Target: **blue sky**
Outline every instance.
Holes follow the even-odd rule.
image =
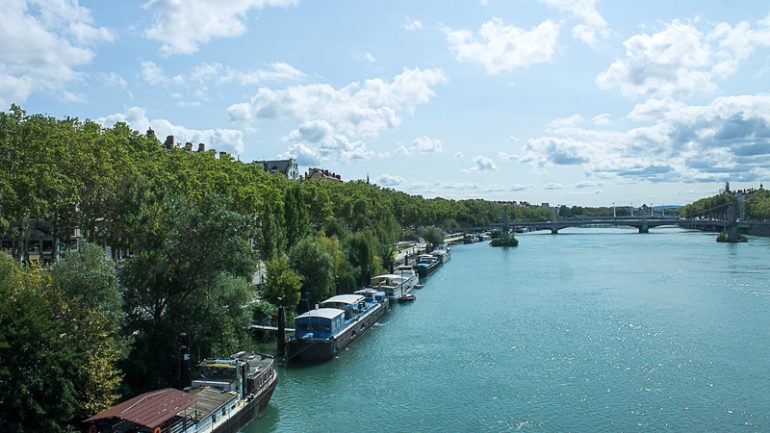
[[[589,0],[469,1],[152,0],[145,1],[3,0],[0,34],[0,106],[16,103],[30,112],[95,119],[107,126],[123,120],[142,132],[151,126],[159,136],[175,135],[178,141],[205,142],[208,147],[235,153],[244,161],[294,156],[303,167],[318,166],[340,173],[345,180],[368,177],[380,185],[430,197],[479,198],[579,205],[682,204],[716,192],[727,179],[735,187],[755,187],[770,177],[770,10],[767,2],[665,1],[630,2]]]

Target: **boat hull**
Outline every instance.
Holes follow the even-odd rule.
[[[322,362],[333,358],[348,346],[359,338],[371,328],[384,314],[387,308],[383,303],[370,313],[362,317],[342,333],[331,339],[298,339],[290,340],[287,345],[288,360],[292,362],[298,362],[313,363]]]
[[[278,376],[275,374],[273,380],[264,387],[254,398],[247,402],[245,407],[244,407],[229,419],[212,430],[212,433],[239,433],[245,425],[262,414],[270,399],[278,383]]]
[[[433,263],[428,265],[421,265],[423,264],[418,265],[418,274],[420,278],[424,278],[430,275],[438,269],[441,263],[437,261]]]

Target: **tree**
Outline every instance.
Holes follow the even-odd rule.
[[[223,343],[237,341],[239,335],[232,332],[233,323],[243,323],[243,316],[232,320],[233,308],[241,308],[248,300],[247,287],[256,269],[256,253],[251,249],[252,219],[226,209],[230,203],[224,197],[205,195],[196,201],[177,197],[168,197],[158,209],[150,208],[151,212],[147,247],[126,262],[123,279],[125,285],[128,316],[127,330],[137,333],[130,355],[123,366],[126,373],[126,383],[136,392],[179,383],[176,347],[192,342],[194,356],[209,357],[217,350],[232,345]],[[224,332],[221,337],[214,332]],[[156,348],[166,348],[161,353]],[[235,283],[234,278],[244,282]]]
[[[334,262],[332,257],[323,247],[318,241],[313,238],[308,237],[298,242],[290,251],[289,256],[289,265],[302,277],[302,298],[308,301],[308,305],[312,305],[327,298],[330,292],[330,288],[334,287]]]
[[[444,242],[444,236],[443,232],[434,226],[429,227],[424,227],[420,229],[420,234],[429,244],[428,248],[428,252]]]
[[[302,282],[301,277],[289,267],[288,260],[284,257],[279,257],[266,262],[267,276],[265,284],[262,285],[261,292],[261,297],[268,302],[274,305],[282,305],[292,307],[298,305],[300,298],[300,289]]]
[[[365,230],[354,233],[347,241],[347,252],[348,260],[354,269],[356,283],[359,287],[366,286],[374,275],[382,269],[380,259],[377,255],[377,247],[378,243],[375,236],[369,231]]]
[[[295,245],[309,234],[310,228],[307,202],[307,198],[300,184],[295,183],[289,186],[286,190],[284,197],[284,218],[286,230],[287,245],[291,246]]]
[[[76,391],[80,404],[75,417],[83,419],[111,406],[118,397],[117,390],[123,377],[118,367],[118,363],[125,355],[125,340],[117,337],[124,316],[122,308],[123,300],[119,291],[115,267],[111,259],[107,258],[103,249],[87,242],[80,245],[80,251],[70,254],[54,264],[51,269],[52,283],[61,290],[68,300],[68,307],[65,312],[67,333],[71,336],[73,347],[79,367],[78,374],[74,381]]]
[[[77,395],[73,380],[79,372],[70,336],[65,333],[61,324],[65,322],[66,303],[62,292],[52,285],[47,275],[37,268],[25,274],[7,254],[0,253],[0,296],[3,300],[0,304],[0,403],[0,423],[5,431],[12,433],[37,432],[71,432],[71,422],[78,409]]]
[[[84,242],[79,245],[79,250],[62,258],[51,267],[51,273],[53,280],[70,298],[79,300],[87,309],[103,312],[109,316],[117,327],[121,324],[123,316],[123,299],[119,289],[117,276],[114,262],[105,255],[104,249],[88,242]]]

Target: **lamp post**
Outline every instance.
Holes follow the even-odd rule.
[[[616,219],[616,211],[615,202],[612,202],[613,212],[613,219]]]

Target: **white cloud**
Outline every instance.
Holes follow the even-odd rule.
[[[165,75],[164,71],[152,61],[143,61],[141,64],[141,76],[145,82],[151,85],[164,85],[168,83],[169,79]]]
[[[76,70],[77,67],[91,63],[95,55],[92,47],[99,42],[109,42],[113,40],[112,32],[108,28],[95,26],[90,10],[80,6],[76,0],[5,0],[0,15],[0,82],[0,106],[6,107],[12,103],[23,103],[33,92],[46,91],[63,100],[83,100],[81,96],[74,94],[67,89],[68,84],[83,79],[84,75]]]
[[[230,105],[228,111],[233,121],[251,124],[261,120],[273,119],[299,122],[299,126],[284,136],[285,143],[304,143],[316,149],[322,158],[335,157],[344,160],[369,158],[373,154],[366,149],[366,141],[377,137],[383,132],[395,129],[400,124],[403,113],[413,113],[418,105],[426,103],[435,96],[434,87],[447,81],[443,72],[438,69],[406,69],[389,82],[379,79],[370,79],[361,83],[355,82],[338,89],[326,84],[298,85],[280,91],[262,87],[249,101]]]
[[[407,17],[405,17],[404,22],[404,28],[409,31],[420,30],[423,28],[423,22],[419,20],[414,19],[414,20]]]
[[[319,152],[303,143],[293,143],[288,146],[287,151],[286,151],[278,155],[278,158],[284,159],[293,158],[297,161],[298,165],[307,166],[314,166],[319,165],[321,158]]]
[[[398,186],[404,183],[404,178],[399,176],[392,176],[388,174],[384,174],[378,178],[374,181],[378,184],[389,187]]]
[[[454,154],[454,156],[455,158],[460,159],[464,157],[464,156],[463,152],[459,151]]]
[[[460,171],[467,172],[477,172],[496,171],[497,167],[493,160],[483,155],[478,155],[474,160],[475,166],[468,169],[464,169]]]
[[[559,190],[563,188],[563,187],[561,184],[557,183],[548,183],[543,186],[544,191],[545,190]]]
[[[519,138],[515,136],[511,135],[507,140],[509,142],[514,143],[519,141]]]
[[[583,21],[572,28],[572,36],[595,48],[600,39],[606,39],[610,33],[607,23],[597,10],[596,5],[597,0],[539,0],[542,2],[558,10],[563,13],[567,13]]]
[[[108,128],[118,122],[127,123],[133,129],[143,133],[151,127],[162,142],[167,135],[174,135],[176,143],[193,142],[191,143],[205,143],[207,149],[215,149],[219,151],[226,151],[233,154],[240,154],[244,151],[243,132],[239,130],[227,129],[192,129],[182,126],[173,124],[165,119],[149,119],[146,115],[145,109],[141,107],[129,107],[122,113],[117,113],[98,118],[94,120]]]
[[[180,74],[170,77],[165,74],[164,70],[152,61],[144,61],[141,65],[141,74],[144,81],[151,85],[165,85],[172,84],[180,86],[189,85],[201,85],[205,86],[211,83],[221,85],[233,82],[244,86],[259,84],[266,81],[285,81],[300,80],[306,76],[303,72],[284,62],[273,62],[266,69],[244,70],[239,70],[220,63],[204,63],[194,66],[186,76]]]
[[[755,48],[770,46],[770,22],[767,18],[752,25],[744,21],[735,26],[725,23],[718,23],[711,32],[705,33],[698,29],[695,24],[676,20],[666,25],[664,29],[656,33],[635,35],[625,41],[626,54],[624,59],[618,59],[605,71],[597,76],[596,82],[599,87],[607,89],[617,88],[625,97],[690,95],[697,93],[714,91],[717,87],[715,80],[724,78],[734,73],[742,62],[752,54]]]
[[[371,63],[375,63],[376,61],[376,60],[373,54],[369,52],[365,52],[363,55],[364,59],[369,62]]]
[[[444,152],[441,141],[438,139],[426,136],[416,138],[413,142],[413,145],[415,149],[423,153],[440,153]]]
[[[206,43],[215,38],[234,37],[242,35],[246,30],[244,22],[248,12],[253,9],[260,9],[271,6],[284,7],[296,4],[299,0],[223,0],[215,2],[204,0],[149,0],[144,6],[154,11],[154,20],[152,26],[145,30],[145,37],[162,42],[160,50],[163,55],[180,54],[191,54],[197,52],[200,44]]]
[[[611,131],[580,128],[564,128],[554,131],[554,135],[528,140],[520,159],[543,167],[582,166],[589,175],[601,179],[621,179],[676,182],[749,181],[759,180],[770,177],[770,94],[725,97],[717,98],[707,105],[698,106],[665,100],[651,100],[637,106],[628,117],[648,124],[624,131]]]
[[[101,73],[97,75],[100,81],[101,81],[106,85],[111,87],[115,87],[124,89],[128,87],[128,84],[124,78],[119,74],[115,72],[109,73]]]
[[[596,188],[600,187],[604,185],[603,182],[595,181],[584,181],[576,183],[574,187],[577,189],[585,189]]]
[[[497,154],[498,159],[507,160],[518,160],[518,155],[502,151]]]
[[[306,76],[303,72],[284,62],[273,62],[266,69],[239,70],[220,63],[204,63],[194,66],[188,73],[171,76],[167,75],[163,69],[152,61],[143,61],[141,65],[141,75],[143,80],[151,86],[163,86],[173,90],[168,95],[177,100],[177,107],[196,107],[209,100],[209,87],[213,85],[217,86],[234,83],[244,86],[253,85],[269,81],[287,81],[300,80]]]
[[[476,183],[456,182],[449,182],[451,183],[446,183],[439,185],[448,190],[477,190],[481,187]]]
[[[504,71],[510,71],[517,67],[524,67],[534,64],[547,62],[552,59],[559,30],[559,25],[551,21],[544,21],[529,31],[524,30],[513,25],[506,25],[502,19],[494,18],[489,21],[483,23],[477,35],[468,30],[446,30],[446,35],[451,49],[455,54],[457,61],[470,61],[483,65],[487,72],[494,75]]]
[[[529,186],[520,184],[515,184],[510,187],[510,190],[516,192],[523,191],[529,188]]]
[[[601,126],[607,126],[611,124],[612,122],[611,118],[612,116],[608,113],[603,113],[592,118],[591,121],[594,125]]]
[[[558,118],[550,122],[547,126],[550,129],[563,128],[567,127],[571,127],[579,125],[585,122],[584,118],[578,114],[573,115],[565,118]]]
[[[506,191],[506,188],[500,186],[498,185],[492,184],[487,186],[484,190],[484,192],[490,193],[494,193]]]

